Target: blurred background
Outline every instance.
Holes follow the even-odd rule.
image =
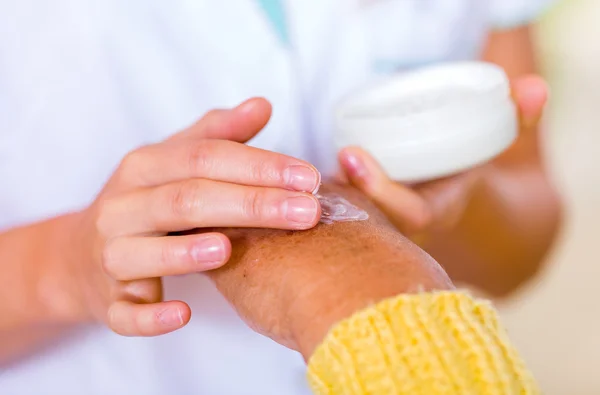
[[[534,282],[500,306],[512,338],[516,342],[543,388],[545,394],[575,395],[600,394],[600,299],[595,292],[600,278],[600,258],[595,255],[595,247],[600,245],[597,226],[600,222],[600,90],[600,0],[564,0],[540,21],[537,30],[543,71],[551,87],[551,100],[545,122],[549,165],[566,202],[568,211],[564,230],[543,273]]]

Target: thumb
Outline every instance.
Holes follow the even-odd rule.
[[[517,105],[523,126],[528,129],[535,127],[543,114],[543,110],[548,99],[549,89],[544,79],[535,75],[529,75],[515,80],[512,84],[512,92],[514,100]]]
[[[358,147],[348,147],[339,152],[339,161],[347,176],[350,183],[371,198],[386,215],[395,226],[405,233],[412,233],[421,231],[430,225],[431,214],[426,201],[413,189],[389,179],[384,170],[370,154]]]
[[[213,110],[209,112],[192,126],[173,136],[168,140],[178,140],[184,138],[195,138],[218,139],[229,140],[244,143],[251,139],[266,126],[271,117],[272,111],[272,106],[265,98],[253,98],[243,102],[233,109],[221,109]]]

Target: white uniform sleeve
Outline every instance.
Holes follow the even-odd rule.
[[[558,0],[488,0],[490,3],[490,10],[491,22],[494,27],[503,29],[516,27],[530,23],[557,1]]]

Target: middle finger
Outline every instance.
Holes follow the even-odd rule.
[[[191,179],[148,189],[138,190],[106,203],[105,226],[102,232],[113,237],[125,235],[176,232],[205,227],[253,227],[297,230],[313,228],[321,217],[320,205],[316,197],[309,193],[294,192],[275,188],[253,187],[202,179]]]
[[[188,139],[168,142],[147,146],[133,152],[124,159],[119,171],[119,181],[129,187],[149,187],[192,178],[201,178],[247,185],[281,188],[303,192],[314,192],[318,189],[321,179],[320,174],[316,168],[307,162],[282,154],[252,147],[232,141],[203,139]]]

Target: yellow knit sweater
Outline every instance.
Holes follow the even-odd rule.
[[[317,349],[309,361],[308,378],[314,393],[319,395],[414,394],[464,394],[540,394],[538,387],[499,323],[497,313],[489,303],[474,299],[464,292],[441,292],[401,296],[387,300],[358,313],[336,325]]]

